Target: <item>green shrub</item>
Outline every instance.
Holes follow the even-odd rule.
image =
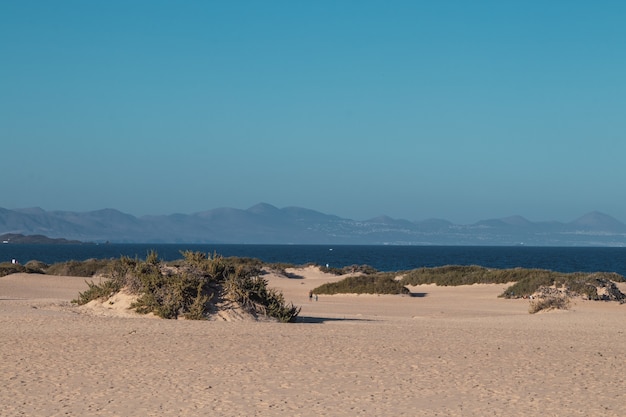
[[[151,312],[162,318],[174,319],[180,316],[192,318],[204,318],[205,306],[209,299],[211,279],[203,275],[196,274],[186,271],[174,274],[163,274],[157,265],[148,265],[142,264],[136,273],[139,279],[139,297],[131,307],[135,308],[137,312],[145,314]]]
[[[191,320],[201,320],[206,319],[207,311],[207,306],[213,298],[214,294],[207,295],[202,282],[199,282],[196,289],[196,293],[195,297],[192,297],[191,302],[187,304],[186,310],[183,314],[184,318]]]
[[[189,319],[205,319],[209,313],[209,303],[215,300],[219,291],[219,284],[227,273],[228,267],[221,256],[216,254],[212,256],[197,252],[183,251],[184,259],[176,271],[164,269],[162,264],[153,264],[149,269],[144,267],[140,274],[137,274],[140,280],[141,295],[136,304],[139,312],[152,312],[163,318],[175,318],[179,315]]]

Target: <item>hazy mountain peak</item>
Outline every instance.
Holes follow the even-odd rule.
[[[132,216],[130,215],[122,212],[116,209],[110,208],[103,208],[105,209],[94,210],[87,213],[93,214],[106,215],[117,215]]]
[[[116,209],[108,208],[104,209],[96,210],[84,213],[85,217],[96,218],[101,219],[105,221],[118,222],[134,222],[138,219],[133,215],[122,212]]]
[[[20,213],[27,214],[44,214],[45,212],[46,211],[39,207],[32,207],[28,208],[24,208],[16,209],[15,211]]]
[[[404,229],[413,229],[417,226],[415,224],[407,220],[403,219],[395,219],[390,217],[386,215],[381,215],[374,218],[364,221],[364,223],[375,225],[385,225],[386,227],[395,228],[393,227]]]
[[[427,219],[416,222],[416,224],[423,225],[433,225],[448,226],[453,225],[453,223],[447,220],[438,218],[430,218],[428,219]]]
[[[626,225],[625,225],[616,219],[606,214],[596,211],[588,213],[577,219],[569,223],[574,226],[586,228],[594,230],[603,230],[626,229]]]
[[[247,209],[246,211],[250,213],[259,214],[269,214],[269,213],[273,214],[277,212],[280,212],[280,209],[270,204],[261,202]]]
[[[516,226],[526,226],[532,224],[530,221],[522,216],[518,215],[513,215],[515,216],[511,216],[500,219],[503,223]]]
[[[367,220],[364,222],[372,223],[391,224],[395,222],[396,222],[396,220],[386,215],[381,215]]]

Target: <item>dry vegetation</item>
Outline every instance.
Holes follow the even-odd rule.
[[[357,293],[401,294],[408,292],[406,286],[429,284],[449,286],[480,284],[500,284],[513,283],[500,296],[506,298],[533,298],[532,312],[554,308],[567,309],[569,298],[577,296],[590,300],[610,300],[622,302],[626,301],[626,296],[617,289],[614,282],[624,282],[624,277],[618,274],[601,272],[589,273],[563,273],[546,270],[517,268],[511,269],[493,269],[476,266],[465,266],[449,265],[435,268],[420,268],[409,271],[390,273],[377,272],[349,277],[336,283],[323,285],[315,289],[315,293],[324,294]],[[554,288],[560,295],[546,294],[545,288]]]
[[[12,262],[4,262],[0,263],[0,277],[16,273],[38,273],[42,274],[46,271],[49,266],[47,264],[37,261],[30,261],[24,265],[11,263]]]
[[[234,303],[252,316],[266,316],[285,322],[294,322],[300,310],[292,304],[287,304],[281,293],[267,286],[267,281],[261,276],[260,261],[240,258],[224,258],[216,254],[211,256],[198,252],[185,251],[183,259],[168,265],[162,262],[155,252],[151,252],[144,261],[123,257],[118,260],[109,261],[108,266],[101,271],[106,278],[101,284],[88,283],[89,288],[74,301],[81,306],[95,299],[105,299],[123,289],[137,296],[137,301],[131,306],[139,313],[153,313],[159,317],[171,319],[182,317],[188,319],[206,319],[217,312],[219,304]]]
[[[394,279],[395,274],[391,273],[377,273],[369,275],[350,276],[338,282],[323,284],[312,291],[317,294],[334,294],[345,293],[368,294],[408,294],[409,291],[401,282]]]
[[[549,296],[545,297],[542,297],[532,300],[529,306],[529,313],[534,314],[540,311],[547,311],[555,309],[567,310],[570,305],[570,301],[569,297],[561,296]]]

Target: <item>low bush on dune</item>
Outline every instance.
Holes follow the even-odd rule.
[[[577,273],[562,273],[550,271],[538,271],[525,277],[509,287],[502,293],[501,297],[508,298],[526,298],[531,296],[546,287],[553,287],[574,296],[581,296],[590,300],[598,300],[609,299],[624,300],[624,295],[618,289],[613,289],[610,283],[624,281],[624,277],[618,274],[601,272],[589,273],[575,272]],[[605,288],[611,287],[608,294],[598,294],[598,288]]]
[[[67,276],[88,277],[92,277],[95,275],[106,275],[117,261],[113,259],[91,259],[83,261],[76,261],[74,260],[50,265],[45,271],[46,274],[51,275]]]
[[[368,265],[352,265],[339,268],[324,266],[318,266],[322,272],[340,276],[340,275],[344,275],[352,273],[358,273],[368,275],[377,273],[379,271],[374,268]]]
[[[36,260],[32,260],[30,261],[29,261],[24,265],[28,273],[45,273],[49,267],[49,265],[43,262]]]
[[[427,268],[420,268],[405,272],[402,281],[404,285],[412,285],[435,284],[442,286],[451,286],[481,284],[497,284],[515,282],[529,276],[540,275],[551,272],[532,269],[514,268],[516,269],[494,269],[477,266],[473,266],[448,265],[446,266]]]
[[[622,281],[624,278],[619,275],[611,273],[594,273],[590,274],[578,273],[560,275],[548,285],[543,285],[533,291],[529,308],[530,314],[555,309],[568,309],[572,297],[578,296],[588,300],[601,300],[625,302],[626,296],[615,286],[615,281]]]
[[[16,273],[22,273],[26,272],[26,268],[22,265],[18,264],[14,264],[9,262],[2,262],[4,263],[0,263],[0,276],[4,276]]]
[[[378,274],[353,276],[349,277],[334,283],[326,283],[312,290],[316,294],[336,294],[345,293],[368,294],[408,294],[409,290],[400,282],[395,279],[395,274],[391,273],[376,273]]]
[[[30,261],[23,265],[15,263],[7,262],[0,263],[0,277],[16,273],[33,273],[40,274],[44,273],[48,266],[48,265],[42,262],[38,261]]]
[[[108,280],[98,284],[89,283],[88,290],[80,294],[75,302],[81,305],[95,299],[107,298],[113,293],[123,289],[138,296],[132,307],[141,314],[153,313],[159,317],[171,319],[181,317],[189,319],[205,319],[215,312],[218,304],[226,301],[236,303],[252,315],[263,315],[285,322],[295,321],[300,309],[290,304],[286,304],[281,293],[267,287],[267,281],[260,277],[261,263],[245,258],[224,258],[216,254],[212,256],[198,252],[184,251],[182,260],[167,264],[160,261],[156,252],[150,252],[144,261],[123,257],[110,265],[107,274]]]
[[[447,265],[447,266],[428,268],[420,268],[408,271],[403,274],[402,282],[406,285],[414,285],[435,284],[444,286],[453,285],[466,285],[485,281],[489,273],[488,269],[477,266],[467,266]]]
[[[564,274],[551,272],[552,271],[537,271],[535,274],[529,275],[518,280],[512,285],[511,285],[500,295],[505,298],[515,298],[528,297],[534,293],[540,288],[546,286],[550,286],[557,280],[561,280]]]

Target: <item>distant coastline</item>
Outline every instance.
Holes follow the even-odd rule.
[[[7,234],[0,235],[0,241],[4,244],[82,244],[86,243],[76,240],[70,240],[62,238],[52,238],[42,235],[31,235],[15,234],[9,233]]]

